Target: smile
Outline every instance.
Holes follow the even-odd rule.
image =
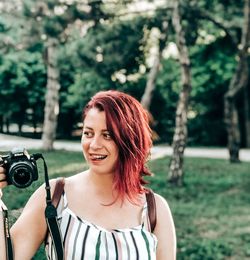
[[[108,155],[102,155],[94,154],[90,154],[90,159],[93,160],[102,160],[108,157],[106,156]]]

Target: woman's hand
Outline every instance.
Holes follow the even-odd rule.
[[[6,260],[6,248],[5,239],[4,222],[2,211],[7,209],[5,205],[2,201],[1,199],[3,194],[2,192],[2,188],[6,186],[7,186],[6,176],[5,172],[6,172],[4,168],[0,166],[0,259]]]
[[[6,207],[4,203],[3,203],[1,199],[3,194],[2,189],[3,187],[7,186],[6,175],[6,171],[1,165],[0,168],[0,211],[4,209],[6,209]]]
[[[1,165],[0,167],[0,190],[3,188],[6,186],[7,186],[6,175],[6,171]],[[0,200],[1,198],[2,192],[0,191]]]

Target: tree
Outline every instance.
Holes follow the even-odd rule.
[[[239,153],[241,137],[240,138],[239,120],[237,106],[236,102],[239,95],[247,86],[249,79],[248,51],[250,40],[250,0],[244,0],[244,21],[242,25],[242,29],[241,42],[239,46],[238,53],[238,61],[236,69],[230,83],[229,88],[224,97],[224,101],[225,121],[227,129],[228,137],[228,146],[230,158],[230,162],[239,162]]]
[[[171,158],[170,164],[169,179],[174,184],[178,185],[182,184],[183,176],[183,159],[184,151],[186,146],[187,138],[187,119],[188,101],[191,89],[191,78],[190,63],[188,51],[186,44],[185,36],[183,27],[181,23],[181,18],[180,11],[179,0],[176,0],[174,4],[173,19],[172,18],[174,28],[176,33],[176,41],[179,52],[179,59],[181,67],[181,81],[182,89],[180,93],[179,100],[177,105],[176,116],[176,124],[175,131],[172,144],[173,150],[173,154]]]
[[[57,56],[58,40],[55,38],[49,37],[48,42],[47,52],[48,56],[47,61],[47,90],[45,98],[45,105],[44,112],[45,110],[42,139],[43,145],[43,149],[47,150],[51,150],[53,147],[53,143],[56,137],[57,119],[59,112],[59,92],[60,88],[59,77],[59,71],[57,61]]]
[[[149,111],[150,111],[150,107],[152,99],[152,96],[156,86],[156,80],[159,70],[162,58],[162,53],[166,44],[168,33],[168,21],[164,21],[162,25],[163,29],[164,30],[159,32],[159,39],[156,38],[155,49],[155,51],[153,59],[153,63],[151,68],[148,74],[148,77],[146,85],[141,101],[142,106]]]

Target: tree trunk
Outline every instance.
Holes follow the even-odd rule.
[[[4,123],[3,120],[3,115],[0,115],[0,133],[3,133],[3,127]]]
[[[141,99],[141,103],[143,107],[149,111],[150,111],[150,107],[154,90],[156,85],[155,84],[159,70],[162,57],[162,53],[165,46],[168,34],[168,22],[164,22],[162,26],[164,30],[160,33],[160,37],[158,41],[157,51],[154,57],[153,65],[151,69],[150,70],[147,82],[144,93]]]
[[[187,140],[187,118],[188,102],[191,89],[191,79],[190,62],[184,32],[181,23],[181,19],[179,11],[179,1],[177,0],[174,3],[173,19],[172,17],[173,24],[176,34],[176,41],[179,52],[179,59],[181,67],[181,82],[182,88],[177,106],[176,117],[176,125],[172,144],[173,150],[173,154],[171,160],[170,159],[169,181],[177,185],[181,185],[183,181],[183,158]]]
[[[5,119],[6,133],[10,133],[10,120],[8,115]]]
[[[44,150],[52,150],[54,141],[56,136],[57,120],[59,112],[59,92],[60,88],[59,77],[59,71],[57,61],[57,54],[58,40],[54,38],[48,38],[47,59],[47,89],[45,101],[45,108],[44,110],[45,114],[44,116],[43,133],[42,137],[43,147]]]
[[[144,108],[149,111],[150,111],[150,107],[153,94],[153,92],[155,89],[155,83],[159,69],[160,65],[160,59],[161,61],[160,55],[161,57],[160,51],[158,50],[154,57],[153,65],[150,70],[146,86],[144,93],[141,99],[141,103]]]
[[[228,146],[230,158],[230,162],[239,162],[240,139],[241,139],[240,135],[238,114],[236,104],[236,100],[240,92],[247,86],[248,82],[248,72],[249,74],[248,65],[248,51],[250,36],[250,0],[245,0],[244,5],[244,20],[243,24],[241,42],[239,46],[238,57],[238,62],[235,73],[230,82],[229,89],[226,93],[224,97],[224,115],[227,132],[228,138]]]
[[[225,103],[225,113],[228,117],[226,124],[228,125],[227,132],[228,130],[228,146],[230,158],[231,163],[232,162],[239,162],[239,158],[240,140],[240,134],[239,123],[238,112],[235,103],[233,99],[227,99]]]
[[[244,108],[245,126],[245,144],[246,148],[250,148],[250,107],[249,102],[250,96],[249,89],[250,85],[248,84],[247,84],[244,89]]]

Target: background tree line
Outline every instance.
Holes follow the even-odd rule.
[[[35,132],[41,133],[40,128],[43,128],[44,149],[52,149],[54,138],[70,138],[81,122],[81,112],[89,97],[99,90],[116,89],[132,94],[149,110],[152,116],[152,125],[155,135],[155,142],[163,142],[172,144],[176,154],[171,162],[171,167],[177,176],[172,179],[178,182],[184,149],[188,145],[215,146],[224,146],[228,144],[231,161],[238,161],[240,147],[250,147],[250,113],[249,102],[250,90],[248,78],[249,60],[249,0],[241,0],[236,2],[231,0],[155,1],[120,0],[114,1],[91,0],[87,1],[48,0],[44,1],[12,0],[6,1],[2,0],[0,4],[1,15],[0,20],[0,132],[9,132],[9,124],[18,123],[20,135],[24,124],[32,125]]]

